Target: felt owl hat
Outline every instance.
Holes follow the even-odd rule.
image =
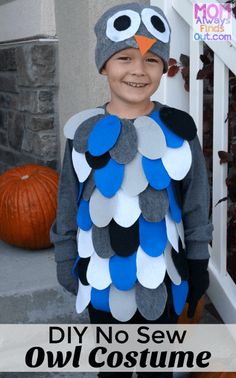
[[[97,43],[95,53],[95,59],[98,70],[100,72],[107,60],[114,54],[126,48],[138,48],[143,56],[148,50],[160,57],[164,64],[164,68],[163,73],[167,72],[169,55],[171,28],[163,12],[160,8],[153,6],[148,6],[137,3],[129,3],[115,6],[106,11],[98,20],[95,26],[95,32],[97,39]]]

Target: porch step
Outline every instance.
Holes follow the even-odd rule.
[[[0,323],[84,323],[88,322],[88,316],[86,312],[80,316],[75,311],[75,296],[68,294],[58,283],[56,277],[56,266],[54,260],[53,248],[39,251],[30,251],[10,246],[0,241]]]

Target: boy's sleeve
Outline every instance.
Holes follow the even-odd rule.
[[[73,167],[71,151],[72,151],[72,141],[67,140],[61,173],[59,182],[57,210],[56,220],[52,226],[50,236],[55,248],[55,260],[57,264],[57,277],[60,284],[67,290],[75,294],[77,291],[77,281],[72,274],[72,269],[75,261],[78,255],[77,250],[76,235],[77,237],[77,224],[76,220],[79,189],[79,182]]]
[[[208,178],[205,161],[198,137],[197,136],[190,142],[190,146],[192,153],[192,165],[190,170],[187,175],[183,180],[181,186],[182,196],[182,207],[183,213],[182,215],[185,233],[186,255],[187,255],[189,272],[189,291],[187,300],[189,304],[188,311],[188,317],[193,317],[198,302],[201,297],[206,291],[209,285],[208,261],[209,261],[208,243],[211,241],[212,237],[213,226],[209,220],[209,212],[210,200]]]
[[[190,170],[187,175],[183,180],[181,186],[182,207],[183,215],[182,215],[185,233],[185,238],[187,258],[192,260],[209,259],[208,244],[211,241],[213,228],[212,224],[209,220],[209,213],[210,199],[208,178],[205,161],[198,137],[197,136],[190,142],[190,146],[192,154],[192,164]]]

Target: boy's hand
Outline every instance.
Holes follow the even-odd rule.
[[[66,290],[75,295],[77,295],[78,287],[78,280],[72,276],[72,269],[74,265],[75,260],[70,259],[72,260],[67,260],[62,262],[58,262],[57,265],[57,277],[58,281]]]
[[[206,291],[209,286],[209,274],[207,270],[208,264],[209,259],[205,259],[203,260],[188,260],[189,272],[189,291],[187,301],[189,304],[188,313],[188,317],[191,318],[195,315],[194,314],[198,302],[201,297]]]

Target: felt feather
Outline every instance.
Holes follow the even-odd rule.
[[[134,287],[136,280],[136,252],[131,255],[127,257],[123,257],[119,256],[116,255],[110,258],[109,263],[110,273],[113,285],[118,289],[121,290],[128,290]]]
[[[192,140],[196,136],[197,130],[197,129],[192,117],[187,113],[181,110],[169,107],[162,107],[159,112],[160,118],[166,126],[176,134],[182,138],[188,141]]]

